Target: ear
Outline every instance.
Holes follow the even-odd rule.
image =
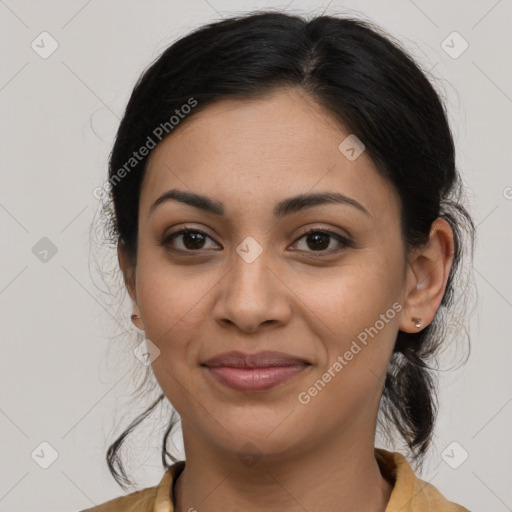
[[[140,312],[137,303],[135,272],[135,265],[131,260],[128,254],[124,241],[119,241],[117,249],[118,259],[119,265],[123,274],[124,281],[128,292],[134,304],[133,309],[133,314],[138,316],[139,318],[132,317],[132,321],[137,328],[144,330],[143,322],[140,317]]]
[[[428,242],[412,252],[408,264],[404,305],[399,324],[399,329],[404,332],[416,332],[432,322],[443,298],[454,257],[454,239],[453,232],[448,222],[441,218],[437,218],[432,224]],[[421,325],[417,327],[416,322],[421,319]]]

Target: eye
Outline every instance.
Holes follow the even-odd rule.
[[[187,228],[176,232],[164,238],[161,245],[170,246],[174,250],[184,252],[192,252],[204,249],[205,241],[208,239],[213,240],[211,237],[202,231],[195,229]],[[181,238],[181,243],[182,247],[177,247],[173,246],[174,240]]]
[[[318,252],[328,254],[333,254],[339,252],[345,248],[353,246],[352,242],[347,238],[337,233],[328,230],[316,228],[311,228],[304,233],[297,241],[306,240],[306,247],[312,250],[306,249],[306,252]],[[336,249],[327,250],[331,244],[333,238],[336,243],[337,241],[339,247]]]

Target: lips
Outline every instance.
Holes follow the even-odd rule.
[[[203,365],[214,379],[225,386],[238,391],[247,392],[265,391],[288,381],[308,368],[311,364],[303,358],[275,351],[266,351],[253,354],[246,354],[241,352],[233,351],[218,355],[205,361]]]
[[[300,364],[309,364],[309,362],[305,359],[280,352],[272,351],[265,351],[252,354],[247,354],[237,351],[231,351],[212,357],[202,364],[209,367],[218,367],[222,366],[226,367],[243,368],[259,368],[281,366],[290,366]]]

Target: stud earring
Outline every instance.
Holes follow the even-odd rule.
[[[132,321],[136,319],[140,319],[140,315],[133,314],[132,313],[131,318]]]
[[[420,318],[413,317],[412,320],[415,324],[415,327],[419,329],[421,326],[423,322],[422,321]]]

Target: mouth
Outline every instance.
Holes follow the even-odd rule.
[[[201,364],[218,383],[235,390],[243,392],[258,392],[265,391],[283,384],[291,380],[311,366],[309,362],[302,358],[283,353],[266,351],[253,354],[246,354],[239,352],[231,352],[218,355]]]

